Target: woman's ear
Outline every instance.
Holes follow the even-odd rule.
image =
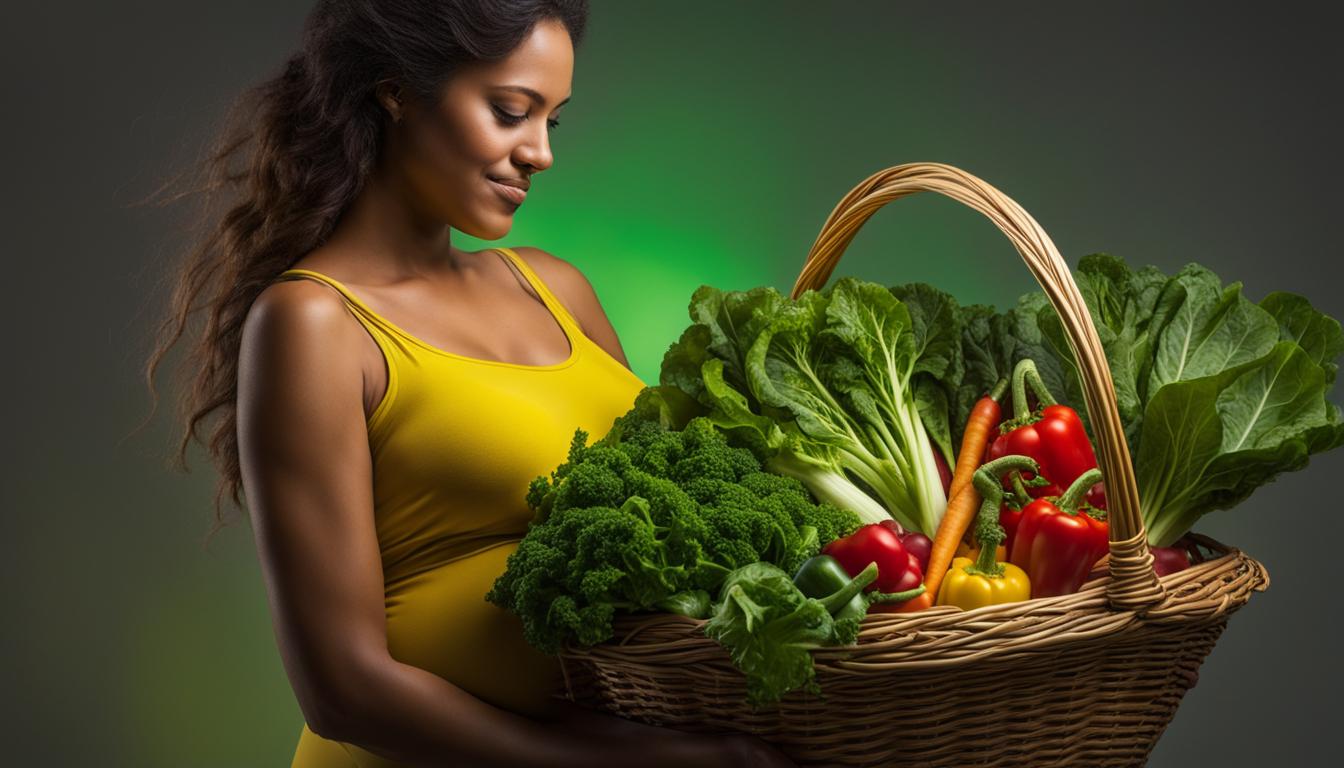
[[[403,88],[392,80],[387,80],[379,83],[376,87],[376,97],[381,106],[386,110],[394,123],[400,123],[404,116],[404,109]]]

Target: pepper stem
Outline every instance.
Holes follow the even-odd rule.
[[[1102,480],[1102,474],[1099,469],[1094,467],[1088,470],[1074,480],[1060,499],[1059,508],[1067,514],[1076,514],[1083,498],[1093,485]]]
[[[996,558],[998,545],[1005,539],[1006,533],[997,520],[1001,499],[993,499],[986,497],[977,516],[976,540],[981,548],[973,568],[976,572],[986,575],[1001,575],[1003,568]]]
[[[1027,357],[1018,362],[1013,371],[1013,381],[1014,413],[1015,419],[1024,422],[1030,416],[1031,410],[1028,406],[1026,388],[1029,383],[1041,407],[1057,404],[1056,401],[1045,386],[1034,362]]]
[[[1028,456],[1014,454],[1001,457],[982,465],[973,476],[974,487],[984,499],[976,519],[975,538],[981,548],[977,561],[972,567],[975,572],[993,576],[1002,575],[1003,567],[996,560],[996,548],[1006,537],[1006,532],[998,520],[999,509],[1003,501],[1004,491],[1000,477],[1003,473],[1011,471],[1024,471],[1039,472],[1039,464]]]
[[[853,597],[861,592],[879,576],[879,568],[876,562],[871,562],[868,566],[837,591],[819,600],[825,606],[828,612],[833,614],[850,601]]]
[[[1017,497],[1017,501],[1020,506],[1024,506],[1031,501],[1031,496],[1025,485],[1020,472],[1016,470],[1012,475],[1012,479],[1014,487],[1014,492]]]

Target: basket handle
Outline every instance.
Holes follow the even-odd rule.
[[[871,175],[847,194],[829,215],[808,255],[790,296],[795,300],[807,290],[821,290],[847,247],[866,220],[887,202],[922,191],[939,192],[983,213],[1010,239],[1058,313],[1079,366],[1087,410],[1097,443],[1099,464],[1106,483],[1110,544],[1110,578],[1106,593],[1113,609],[1135,610],[1161,602],[1166,594],[1154,572],[1141,515],[1137,485],[1118,410],[1109,366],[1089,312],[1068,267],[1045,232],[1025,210],[986,182],[951,165],[925,162],[898,165]]]

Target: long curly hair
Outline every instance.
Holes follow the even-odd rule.
[[[220,474],[214,500],[214,520],[205,544],[229,522],[222,503],[227,495],[242,510],[242,485],[237,437],[237,381],[242,325],[255,298],[281,273],[324,242],[362,188],[383,149],[386,115],[374,96],[380,82],[395,80],[407,96],[428,104],[455,70],[470,62],[502,60],[522,43],[539,21],[556,20],[564,25],[576,49],[582,40],[588,14],[588,0],[319,0],[306,19],[300,48],[287,59],[276,76],[244,91],[229,105],[221,129],[201,161],[187,172],[195,178],[184,190],[165,198],[162,205],[199,195],[199,230],[177,268],[165,278],[173,290],[143,372],[153,401],[147,424],[160,404],[154,378],[165,357],[186,332],[193,315],[203,312],[204,324],[181,367],[178,417],[184,428],[172,466],[189,473],[186,455],[192,439],[203,443]],[[203,422],[216,421],[206,443],[199,433]],[[179,185],[182,173],[150,196]]]

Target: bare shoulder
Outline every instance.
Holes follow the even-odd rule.
[[[360,330],[352,320],[341,296],[330,287],[311,280],[282,280],[267,286],[255,299],[244,320],[240,343],[240,371],[243,377],[286,371],[290,366],[307,364],[327,371],[330,376],[359,382],[362,388],[365,363],[359,352],[361,340],[356,335]]]
[[[541,249],[527,246],[520,246],[511,249],[525,260],[542,279],[563,300],[573,298],[583,300],[583,293],[594,293],[591,284],[579,268],[570,262]],[[573,309],[566,300],[567,308]]]
[[[605,313],[590,282],[580,269],[571,263],[539,248],[522,246],[511,249],[521,256],[579,322],[583,330],[591,336],[590,331],[599,320],[606,321]]]
[[[512,248],[537,274],[575,318],[586,335],[601,346],[614,358],[628,368],[629,366],[616,333],[591,283],[578,267],[562,258],[535,247],[521,246]]]
[[[291,342],[307,336],[315,341],[323,339],[344,339],[351,329],[343,298],[331,288],[311,280],[282,280],[269,285],[257,296],[248,312],[244,326],[244,337],[252,337],[254,341]]]

